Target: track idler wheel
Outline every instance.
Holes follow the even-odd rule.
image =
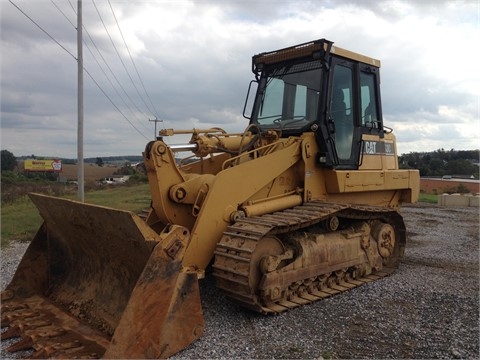
[[[392,256],[394,252],[396,238],[394,229],[392,225],[384,223],[378,223],[373,230],[373,236],[377,243],[379,253],[382,258],[386,259]]]

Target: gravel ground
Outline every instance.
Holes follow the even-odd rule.
[[[228,301],[216,288],[211,278],[201,282],[201,293],[206,325],[205,333],[201,339],[173,357],[177,359],[204,358],[316,358],[479,358],[479,208],[444,208],[434,205],[419,204],[406,206],[401,210],[406,222],[408,234],[406,256],[398,270],[391,276],[316,303],[275,316],[263,316],[244,309]],[[1,288],[7,284],[25,248],[25,244],[17,243],[2,251],[1,262]],[[10,341],[2,341],[0,358],[13,358],[4,349]]]

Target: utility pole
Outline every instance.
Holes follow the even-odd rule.
[[[78,56],[77,60],[78,76],[77,102],[78,110],[77,139],[77,171],[78,193],[78,200],[84,203],[84,168],[83,145],[83,119],[84,115],[83,102],[83,55],[82,32],[82,0],[77,0],[77,52]]]
[[[156,139],[158,135],[157,130],[157,123],[159,122],[163,122],[163,120],[158,120],[155,116],[155,119],[149,119],[150,122],[154,122],[155,123],[154,138],[155,139]]]

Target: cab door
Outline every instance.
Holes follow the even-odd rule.
[[[330,75],[330,92],[328,114],[329,127],[333,133],[334,147],[336,153],[335,160],[335,168],[340,169],[356,169],[359,165],[361,138],[361,132],[358,125],[359,123],[357,107],[358,107],[358,92],[356,88],[355,72],[358,67],[354,62],[334,57],[332,59]]]

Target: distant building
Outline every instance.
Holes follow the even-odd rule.
[[[107,177],[102,180],[101,183],[105,184],[114,185],[119,184],[123,184],[129,180],[130,176],[131,175],[121,175],[117,176]]]
[[[420,180],[420,191],[425,193],[436,194],[459,192],[458,189],[465,189],[469,192],[473,194],[480,193],[480,180],[473,179],[469,178],[459,178],[452,176],[445,176],[441,178],[430,178],[422,177]]]

